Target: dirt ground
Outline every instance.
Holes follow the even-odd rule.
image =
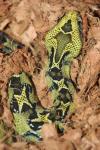
[[[21,42],[27,46],[21,50],[16,49],[11,55],[5,55],[2,53],[0,53],[0,131],[3,135],[0,135],[0,150],[60,150],[100,150],[100,0],[0,0],[0,30],[3,30],[15,39]],[[65,131],[64,135],[58,135],[55,128],[53,124],[51,125],[44,125],[42,130],[44,139],[43,142],[36,144],[27,142],[19,136],[14,137],[13,133],[14,129],[13,118],[8,106],[7,83],[12,74],[18,73],[23,70],[33,77],[32,79],[36,87],[37,93],[39,98],[41,102],[44,107],[48,107],[53,104],[49,94],[47,96],[47,86],[45,82],[44,69],[45,64],[47,59],[47,52],[44,41],[45,37],[47,31],[51,29],[58,21],[68,10],[75,10],[79,11],[82,17],[83,23],[83,47],[80,54],[73,62],[71,69],[71,76],[73,80],[76,84],[79,90],[76,93],[74,97],[76,105],[76,109],[74,113],[66,117]],[[30,49],[26,48],[30,46]]]

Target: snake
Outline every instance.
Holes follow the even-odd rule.
[[[45,39],[46,47],[48,51],[48,62],[47,66],[46,77],[50,91],[51,91],[53,99],[53,102],[54,110],[56,110],[56,121],[58,121],[63,122],[66,115],[69,113],[73,112],[75,105],[73,100],[74,98],[74,93],[76,89],[76,85],[74,83],[71,78],[70,71],[72,60],[78,56],[82,47],[82,20],[80,15],[79,12],[73,11],[69,11],[54,28],[48,32]],[[59,127],[59,122],[58,125]]]
[[[25,46],[23,44],[15,40],[6,33],[2,31],[0,31],[0,52],[1,52],[7,55],[8,53],[8,55],[14,51],[16,49],[21,49]]]
[[[64,131],[63,125],[64,121],[64,120],[67,114],[73,112],[75,107],[74,100],[74,94],[76,90],[76,86],[72,79],[71,78],[71,66],[73,59],[77,57],[80,53],[82,46],[82,19],[80,13],[76,11],[72,10],[68,12],[67,12],[53,28],[49,31],[47,33],[45,37],[45,45],[47,49],[48,55],[48,61],[46,65],[45,76],[47,83],[48,88],[50,93],[51,93],[53,101],[53,105],[52,107],[48,109],[43,107],[40,102],[36,93],[36,89],[29,75],[23,71],[18,74],[13,74],[9,80],[8,87],[8,105],[13,115],[15,128],[16,133],[24,138],[29,141],[38,142],[43,140],[42,133],[42,128],[45,123],[55,123],[56,129],[62,132]],[[12,39],[11,37],[2,31],[0,31],[0,51],[6,54],[10,54],[14,49],[23,48],[24,45],[17,41]]]
[[[51,114],[47,109],[43,108],[39,101],[35,91],[35,87],[33,86],[31,81],[27,74],[24,72],[22,72],[16,75],[14,74],[9,80],[9,86],[8,90],[9,96],[9,105],[10,109],[13,114],[14,118],[14,123],[16,127],[16,132],[20,135],[24,137],[29,141],[32,141],[37,142],[42,140],[41,133],[41,129],[44,123],[51,123],[53,120],[53,118]]]

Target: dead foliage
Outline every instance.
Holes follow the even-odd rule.
[[[5,55],[0,52],[0,132],[2,132],[2,136],[0,139],[0,150],[15,150],[19,149],[28,150],[61,150],[59,149],[66,150],[86,150],[90,149],[95,150],[100,150],[100,4],[100,0],[78,0],[80,1],[72,0],[73,1],[67,0],[27,0],[0,0],[0,29],[5,31],[15,39],[21,42],[30,48],[25,47],[22,49],[18,49],[14,51],[11,55]],[[63,136],[59,136],[56,131],[54,125],[45,125],[43,128],[43,135],[44,139],[42,143],[36,144],[32,143],[28,143],[18,136],[14,142],[13,134],[14,130],[13,119],[7,103],[8,98],[7,91],[7,84],[11,75],[23,71],[31,75],[33,81],[36,87],[37,93],[40,100],[43,106],[48,107],[52,105],[51,97],[48,92],[44,74],[45,70],[45,64],[47,60],[47,52],[45,48],[44,39],[46,32],[52,28],[57,22],[61,16],[63,16],[66,11],[73,10],[77,10],[81,13],[83,21],[83,47],[81,53],[78,58],[73,61],[72,69],[71,74],[72,78],[77,85],[79,90],[77,92],[75,96],[76,105],[77,107],[75,113],[70,116],[66,117],[65,132]],[[2,127],[2,121],[5,124]]]

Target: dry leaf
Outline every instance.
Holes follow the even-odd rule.
[[[44,39],[46,32],[52,28],[57,23],[58,19],[62,16],[69,10],[78,10],[82,14],[83,22],[83,30],[85,39],[84,42],[94,40],[94,44],[89,42],[89,48],[87,48],[85,43],[79,59],[81,65],[81,69],[76,60],[72,69],[72,78],[75,82],[78,75],[78,82],[82,95],[77,102],[81,107],[77,107],[75,113],[71,115],[66,115],[65,131],[64,135],[59,137],[54,126],[50,124],[43,127],[43,131],[44,141],[39,144],[30,143],[22,141],[18,143],[18,138],[15,142],[8,145],[0,142],[0,150],[5,150],[3,149],[12,150],[18,149],[29,150],[35,149],[37,150],[41,149],[42,150],[61,150],[85,150],[89,149],[98,150],[100,149],[100,111],[100,80],[98,77],[100,70],[100,38],[99,5],[96,4],[100,1],[99,0],[93,1],[95,0],[76,1],[78,0],[69,1],[71,0],[51,0],[47,1],[39,0],[8,0],[10,1],[0,0],[0,30],[4,29],[7,33],[12,34],[15,39],[18,38],[18,40],[23,42],[28,45],[31,43],[34,45],[34,49],[30,50],[26,48],[16,50],[10,55],[6,56],[0,53],[0,99],[1,97],[0,105],[3,105],[4,109],[4,113],[1,117],[7,124],[12,130],[13,126],[12,122],[13,119],[8,106],[7,94],[7,84],[12,74],[19,73],[20,71],[24,71],[33,77],[31,78],[35,84],[37,93],[40,100],[43,106],[47,107],[52,105],[52,100],[51,95],[48,94],[47,84],[45,78],[44,64],[46,64],[47,51],[45,49]],[[81,56],[83,56],[83,60],[81,60]],[[35,70],[39,70],[36,74]]]
[[[27,46],[30,42],[31,44],[32,42],[37,36],[37,34],[33,25],[31,24],[28,28],[21,36],[22,41],[24,44],[25,42]]]
[[[100,56],[99,47],[100,43],[98,41],[98,44],[88,52],[87,53],[87,54],[84,58],[82,62],[80,74],[79,72],[78,82],[81,95],[87,88],[90,89],[95,83],[98,77],[98,75],[100,71]]]
[[[43,124],[42,131],[42,136],[44,140],[45,142],[45,140],[54,138],[55,139],[58,137],[56,129],[54,124],[45,124],[44,126]]]

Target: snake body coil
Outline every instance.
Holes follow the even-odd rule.
[[[46,77],[48,85],[48,86],[52,94],[53,100],[53,106],[51,109],[47,109],[43,108],[38,99],[35,93],[35,89],[28,77],[24,72],[21,73],[17,75],[13,75],[10,79],[9,82],[8,91],[9,101],[8,101],[10,109],[14,117],[14,119],[15,129],[18,134],[26,138],[27,140],[36,142],[42,140],[41,133],[41,129],[44,123],[48,123],[55,122],[55,123],[60,129],[60,123],[62,124],[67,113],[72,111],[74,103],[73,100],[73,95],[75,90],[75,86],[71,78],[70,73],[70,68],[72,60],[79,55],[81,47],[82,47],[82,21],[80,16],[78,12],[74,11],[69,11],[54,28],[49,31],[46,36],[45,41],[46,46],[48,51],[48,63],[46,73]],[[1,31],[0,32],[0,51],[5,53],[8,54],[14,50],[16,48],[21,48],[24,46],[23,45],[13,40],[8,35]]]
[[[50,123],[51,121],[51,117],[49,112],[47,111],[49,110],[44,109],[39,102],[32,84],[30,81],[30,80],[27,75],[23,72],[17,75],[14,75],[10,78],[8,91],[9,95],[9,104],[10,109],[13,114],[14,118],[14,123],[16,127],[16,132],[24,137],[28,140],[34,141],[37,142],[41,140],[42,140],[41,133],[41,128],[44,123]]]
[[[59,121],[63,121],[64,118],[68,112],[68,111],[72,111],[73,105],[73,96],[75,89],[75,87],[73,81],[71,80],[70,73],[70,66],[73,59],[79,55],[81,47],[82,47],[82,21],[80,16],[78,12],[74,11],[70,11],[69,13],[65,15],[57,25],[51,30],[50,30],[46,36],[46,46],[48,50],[49,58],[49,62],[47,67],[47,71],[46,75],[49,87],[52,93],[54,102],[54,106],[56,110],[56,115]]]

